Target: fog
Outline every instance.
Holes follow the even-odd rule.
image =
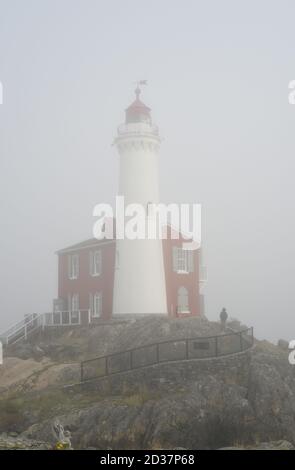
[[[57,296],[57,250],[92,237],[93,207],[100,202],[113,202],[117,191],[119,162],[116,150],[112,145],[117,127],[124,119],[124,110],[134,100],[135,80],[146,79],[149,85],[142,90],[141,99],[151,107],[153,120],[158,124],[163,138],[160,161],[161,198],[163,202],[193,202],[202,204],[202,213],[204,262],[208,270],[208,281],[204,289],[207,317],[216,320],[222,307],[226,307],[230,315],[255,328],[256,337],[274,340],[295,338],[295,293],[294,150],[295,107],[288,103],[288,83],[295,78],[294,49],[295,37],[293,1],[186,1],[44,0],[0,0],[0,80],[3,85],[4,100],[0,108],[0,202],[1,206],[0,331],[20,319],[26,313],[52,310],[52,299]]]

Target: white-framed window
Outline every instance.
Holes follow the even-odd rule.
[[[93,276],[98,276],[101,274],[102,270],[102,255],[101,250],[97,250],[95,251],[91,251],[89,255],[90,257],[90,275]]]
[[[178,256],[177,263],[177,271],[180,272],[188,272],[188,251],[179,248],[177,252]]]
[[[102,294],[101,292],[97,292],[94,294],[90,294],[90,308],[92,316],[92,317],[97,318],[101,316],[102,312]]]
[[[180,247],[173,247],[173,270],[178,273],[185,273],[194,272],[194,252],[190,250],[185,250]]]
[[[177,313],[189,313],[189,303],[188,292],[187,288],[186,288],[182,286],[178,290]]]
[[[77,279],[79,275],[79,255],[77,254],[73,254],[68,256],[68,273],[69,279]]]

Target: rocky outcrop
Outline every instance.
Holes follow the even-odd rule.
[[[38,441],[34,440],[30,440],[20,436],[14,435],[0,434],[0,451],[3,450],[51,450],[52,446],[46,442]]]
[[[40,331],[38,336],[31,338],[29,343],[18,343],[6,349],[6,355],[23,359],[33,359],[37,361],[48,359],[54,362],[74,362],[94,357],[161,341],[185,338],[212,336],[222,333],[219,323],[209,321],[204,318],[192,317],[180,319],[170,319],[166,316],[160,315],[133,317],[126,319],[123,315],[115,320],[85,327],[71,328],[52,327],[44,331]]]
[[[286,363],[286,359],[275,354],[271,356],[262,346],[258,346],[256,351],[237,357],[226,358],[198,363],[192,361],[183,363],[157,366],[144,371],[137,371],[85,385],[82,389],[74,389],[74,394],[90,393],[97,396],[96,402],[84,407],[59,415],[59,419],[72,434],[74,448],[78,448],[147,449],[171,449],[179,446],[190,449],[205,449],[229,446],[253,446],[260,442],[286,440],[295,443],[295,385],[293,372]],[[25,435],[30,438],[45,437],[50,426],[50,419],[41,424],[37,423],[26,430]],[[267,359],[266,363],[264,357],[266,353]]]
[[[227,447],[219,449],[220,450],[295,450],[295,447],[289,442],[285,440],[280,440],[282,441],[273,441],[261,443],[251,447]]]
[[[194,360],[162,364],[121,374],[71,387],[51,389],[52,385],[61,385],[66,375],[78,373],[73,364],[68,366],[53,362],[53,353],[31,363],[37,368],[30,387],[25,388],[21,401],[6,397],[7,402],[0,401],[0,425],[5,422],[7,431],[16,430],[23,439],[48,441],[53,420],[58,418],[66,430],[71,431],[73,448],[122,449],[173,449],[179,447],[187,449],[217,449],[226,447],[239,448],[260,448],[264,446],[292,447],[295,442],[295,381],[294,368],[288,364],[288,352],[267,342],[257,342],[254,349],[245,353],[216,359]],[[132,347],[163,339],[197,336],[196,332],[205,335],[218,331],[219,325],[200,319],[176,320],[158,319],[154,322],[146,318],[124,326],[116,324],[111,332],[111,325],[103,325],[101,332],[97,326],[93,329],[69,331],[53,341],[60,344],[59,354],[67,355],[75,343],[81,357],[89,357],[89,352],[105,352]],[[47,351],[52,347],[48,338]],[[42,351],[46,350],[43,337]],[[110,346],[111,337],[116,342]],[[100,338],[102,343],[94,345]],[[12,414],[6,413],[11,409]],[[28,377],[24,383],[28,384]]]

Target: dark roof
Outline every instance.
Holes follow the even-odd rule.
[[[132,104],[126,109],[127,112],[131,112],[135,113],[138,112],[142,112],[148,114],[149,114],[150,110],[150,108],[143,103],[139,98],[136,98]]]
[[[61,254],[65,252],[76,251],[81,249],[94,247],[97,246],[108,243],[112,243],[116,240],[110,239],[105,239],[99,240],[95,238],[92,238],[68,247],[62,249],[57,251],[56,254]]]
[[[94,247],[102,245],[102,244],[115,243],[115,238],[111,239],[103,239],[99,240],[95,238],[92,238],[70,246],[57,251],[56,254],[62,254],[68,252],[80,250],[82,249]],[[170,231],[178,232],[178,230],[173,228],[173,227],[169,222],[166,227],[170,229]],[[181,238],[183,238],[183,234],[179,231],[180,237]],[[186,240],[190,242],[191,239]]]
[[[151,109],[142,102],[139,97],[141,92],[140,88],[138,86],[135,91],[136,98],[130,106],[125,110],[126,116],[126,123],[138,122],[143,121],[150,120],[150,113]]]

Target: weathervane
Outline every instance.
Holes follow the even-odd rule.
[[[147,85],[147,80],[139,80],[135,82],[133,82],[137,85],[135,90],[136,98],[139,99],[139,96],[141,92],[140,86]]]

